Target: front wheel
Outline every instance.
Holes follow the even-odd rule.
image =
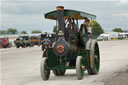
[[[83,79],[84,71],[82,68],[83,64],[82,63],[82,58],[83,60],[82,56],[78,56],[76,60],[76,69],[77,79],[79,80]]]
[[[48,80],[50,76],[50,70],[47,69],[48,65],[47,58],[45,56],[41,61],[40,68],[41,76],[43,80]]]

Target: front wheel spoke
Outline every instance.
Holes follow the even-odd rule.
[[[95,64],[99,63],[98,62],[98,57],[99,56],[95,55]]]
[[[82,77],[84,75],[83,66],[83,65],[80,66]]]
[[[84,75],[84,71],[82,69],[81,71],[82,77]]]

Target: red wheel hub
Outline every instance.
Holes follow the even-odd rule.
[[[62,45],[58,45],[57,48],[57,52],[59,53],[63,53],[64,51],[64,46]]]

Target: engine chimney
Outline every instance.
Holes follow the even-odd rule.
[[[64,7],[62,6],[58,6],[56,7],[57,11],[57,15],[55,16],[57,16],[57,20],[58,28],[57,32],[58,40],[61,36],[61,38],[64,38]]]

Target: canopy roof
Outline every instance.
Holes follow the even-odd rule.
[[[79,11],[72,10],[64,9],[64,17],[65,19],[71,17],[69,18],[80,19],[85,19],[85,17],[93,19],[96,19],[96,15],[91,14]],[[50,12],[49,12],[44,15],[46,19],[49,19],[56,20],[57,10],[54,11]]]

